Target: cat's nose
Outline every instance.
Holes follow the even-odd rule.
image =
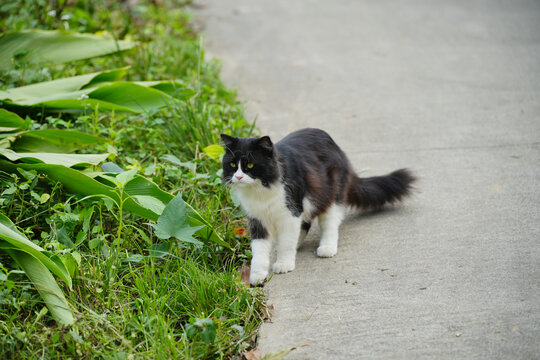
[[[238,180],[240,180],[244,177],[241,175],[235,175],[235,178]]]

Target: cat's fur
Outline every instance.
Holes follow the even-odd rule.
[[[290,134],[274,145],[268,136],[259,138],[237,138],[221,134],[226,150],[223,160],[223,180],[234,188],[241,203],[248,216],[251,237],[252,257],[250,281],[253,285],[262,283],[268,275],[272,248],[276,247],[277,259],[272,268],[276,274],[294,270],[297,245],[306,235],[314,219],[318,218],[321,229],[321,237],[317,255],[321,257],[332,257],[337,253],[338,229],[347,207],[360,208],[379,208],[386,204],[398,201],[410,192],[414,176],[405,168],[384,176],[361,178],[356,175],[344,153],[326,132],[318,129],[303,129]]]

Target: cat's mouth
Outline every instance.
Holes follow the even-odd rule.
[[[249,186],[255,183],[253,182],[255,181],[239,180],[233,180],[232,183],[233,186]]]
[[[234,186],[244,187],[247,186],[253,185],[256,181],[253,179],[248,177],[244,177],[240,179],[234,177],[230,180],[230,184]]]

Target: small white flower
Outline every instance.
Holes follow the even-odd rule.
[[[78,99],[81,100],[87,99],[89,98],[88,95],[83,93],[83,95],[82,93]]]
[[[56,16],[56,10],[50,10],[47,14],[52,17]]]

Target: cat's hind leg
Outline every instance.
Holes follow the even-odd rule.
[[[249,226],[252,239],[251,242],[252,257],[250,271],[250,284],[255,285],[262,284],[268,275],[270,262],[270,258],[272,250],[272,242],[269,233],[259,220],[253,218],[249,218]]]
[[[337,253],[338,239],[338,229],[344,217],[345,211],[344,207],[338,204],[334,203],[323,213],[318,216],[319,222],[321,229],[321,236],[319,246],[317,250],[317,255],[320,257],[332,257]]]
[[[307,235],[311,227],[311,221],[307,222],[308,221],[302,221],[301,228],[301,229],[297,246],[298,246],[303,242]]]
[[[301,217],[301,228],[299,237],[297,245],[298,247],[304,241],[311,227],[312,222],[313,218],[313,214],[315,210],[315,208],[309,199],[306,196],[303,200],[303,211]]]

